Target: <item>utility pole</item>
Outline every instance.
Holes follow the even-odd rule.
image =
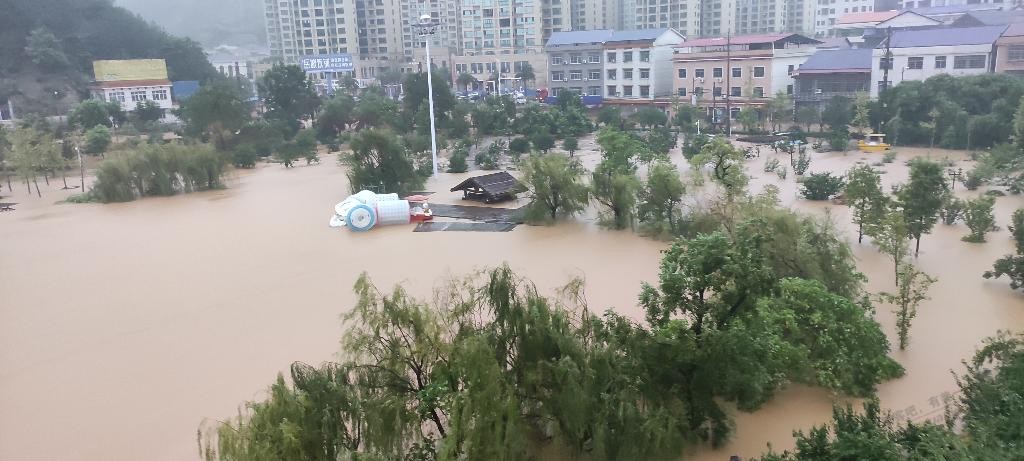
[[[893,66],[893,62],[891,48],[892,31],[891,26],[887,28],[886,35],[886,45],[884,58],[886,62],[883,68],[883,76],[882,87],[879,92],[880,93],[888,89],[889,83],[889,71]]]
[[[731,32],[727,32],[727,45],[726,52],[727,50],[726,71],[726,94],[725,98],[726,108],[726,136],[731,138],[731,99],[730,101],[731,90]]]

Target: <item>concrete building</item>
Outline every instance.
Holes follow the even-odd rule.
[[[300,56],[307,55],[337,53],[350,53],[355,55],[359,54],[355,0],[264,0],[264,6],[268,39],[271,55],[281,57],[287,64],[296,64]]]
[[[996,41],[995,64],[995,72],[1024,76],[1024,22],[1016,22],[1009,25],[1000,38]]]
[[[387,71],[401,66],[404,61],[402,23],[399,0],[355,0],[356,19],[359,61],[357,65],[357,77],[364,79],[373,79]],[[311,0],[315,2],[322,0]]]
[[[840,18],[851,15],[862,15],[865,19],[874,13],[875,4],[875,0],[839,0],[834,3],[819,3],[816,12],[814,20],[814,36],[818,37],[835,36],[830,33],[836,25],[840,23]]]
[[[884,40],[872,51],[872,76],[871,97],[877,97],[880,90],[900,83],[906,80],[924,80],[934,75],[947,74],[958,76],[971,75],[992,72],[995,68],[995,44],[1007,27],[1002,25],[967,28],[943,28],[913,29],[893,31],[891,40]],[[891,53],[891,57],[886,58],[887,48]],[[888,79],[883,78],[888,68]]]
[[[603,51],[604,63],[603,68],[604,84],[603,95],[606,102],[616,104],[628,104],[649,103],[657,99],[672,97],[674,67],[672,61],[675,48],[685,42],[685,37],[673,29],[645,29],[633,31],[616,31],[604,42]],[[594,95],[590,90],[594,85],[593,78],[588,84],[588,94]]]
[[[624,30],[622,22],[624,4],[626,0],[570,0],[571,22],[572,30],[576,31],[587,30],[614,29]]]
[[[590,31],[556,32],[552,34],[545,47],[548,65],[550,96],[557,97],[558,93],[567,89],[582,95],[595,96],[602,96],[605,84],[604,51],[604,44],[616,33],[611,30],[594,30]]]
[[[761,109],[776,92],[794,93],[793,72],[816,51],[815,47],[820,41],[797,34],[771,34],[689,40],[676,50],[674,57],[675,69],[674,89],[677,96],[690,99],[691,104],[706,108],[709,115],[716,122],[724,121],[726,98],[732,107],[733,118],[744,105]]]
[[[142,59],[138,60],[100,60],[93,63],[95,80],[89,89],[92,97],[103,101],[119,103],[124,111],[134,110],[138,103],[149,101],[156,103],[167,116],[167,111],[173,108],[172,97],[172,84],[168,77],[166,64],[163,59]]]
[[[621,0],[622,20],[618,26],[619,30],[656,29],[673,29],[685,36],[698,36],[704,33],[701,28],[703,3],[707,3],[707,8],[716,9],[720,12],[723,4],[720,0],[712,0],[702,3],[700,0]],[[713,21],[708,17],[708,24],[717,24],[722,21]]]
[[[795,85],[793,97],[796,107],[811,106],[821,110],[828,101],[837,96],[854,98],[860,93],[867,93],[870,89],[871,81],[872,49],[844,49],[840,50],[820,50],[815,53],[793,73]]]

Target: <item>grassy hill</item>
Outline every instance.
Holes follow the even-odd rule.
[[[114,6],[111,0],[2,0],[0,4],[9,4],[0,15],[0,102],[9,98],[14,102],[17,112],[50,115],[62,113],[87,95],[88,82],[92,79],[92,61],[98,59],[162,58],[166,60],[171,80],[208,80],[217,77],[216,71],[209,64],[199,44],[189,39],[175,37],[121,7]]]

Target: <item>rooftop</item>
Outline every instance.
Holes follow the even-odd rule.
[[[781,33],[777,34],[744,35],[729,37],[719,37],[698,39],[685,42],[681,47],[703,47],[733,45],[743,45],[773,43],[785,40],[797,43],[820,43],[820,41],[797,34],[789,33]]]
[[[91,88],[128,88],[145,87],[172,86],[171,80],[163,79],[146,79],[144,80],[128,80],[106,81],[98,81],[93,84]]]
[[[964,14],[972,11],[985,10],[998,10],[1002,8],[1002,5],[986,4],[965,4],[961,5],[953,5],[913,8],[908,10],[926,16],[935,16],[959,14]]]
[[[957,20],[955,25],[960,25],[962,24],[966,26],[973,25],[979,26],[984,25],[1005,25],[1020,22],[1024,22],[1024,11],[1015,10],[1013,11],[987,10],[973,11],[966,14]]]
[[[878,23],[892,18],[898,15],[899,11],[872,11],[868,12],[860,12],[843,14],[836,20],[836,25],[867,23]]]
[[[619,42],[625,42],[646,41],[653,42],[663,34],[671,29],[662,28],[660,29],[643,29],[628,31],[612,31],[611,35],[606,41],[606,43]]]
[[[897,30],[893,31],[890,46],[894,48],[925,47],[934,46],[951,46],[993,44],[1008,27],[1004,25],[993,26],[970,27],[960,28],[941,28],[919,29]]]
[[[822,50],[815,53],[803,64],[797,70],[797,74],[856,72],[871,72],[872,58],[872,49],[839,49],[835,50]]]
[[[608,29],[602,29],[600,30],[572,31],[562,32],[556,32],[552,33],[546,45],[547,46],[574,45],[597,43],[602,44],[610,39],[616,32]]]

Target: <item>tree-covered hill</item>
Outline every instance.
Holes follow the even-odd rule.
[[[92,76],[92,61],[100,59],[166,58],[171,80],[208,80],[217,76],[198,43],[191,40],[172,36],[127,10],[113,5],[112,0],[0,0],[0,82],[0,101],[12,98],[19,112],[34,112],[52,115],[65,112],[69,106],[85,96],[88,83]]]

